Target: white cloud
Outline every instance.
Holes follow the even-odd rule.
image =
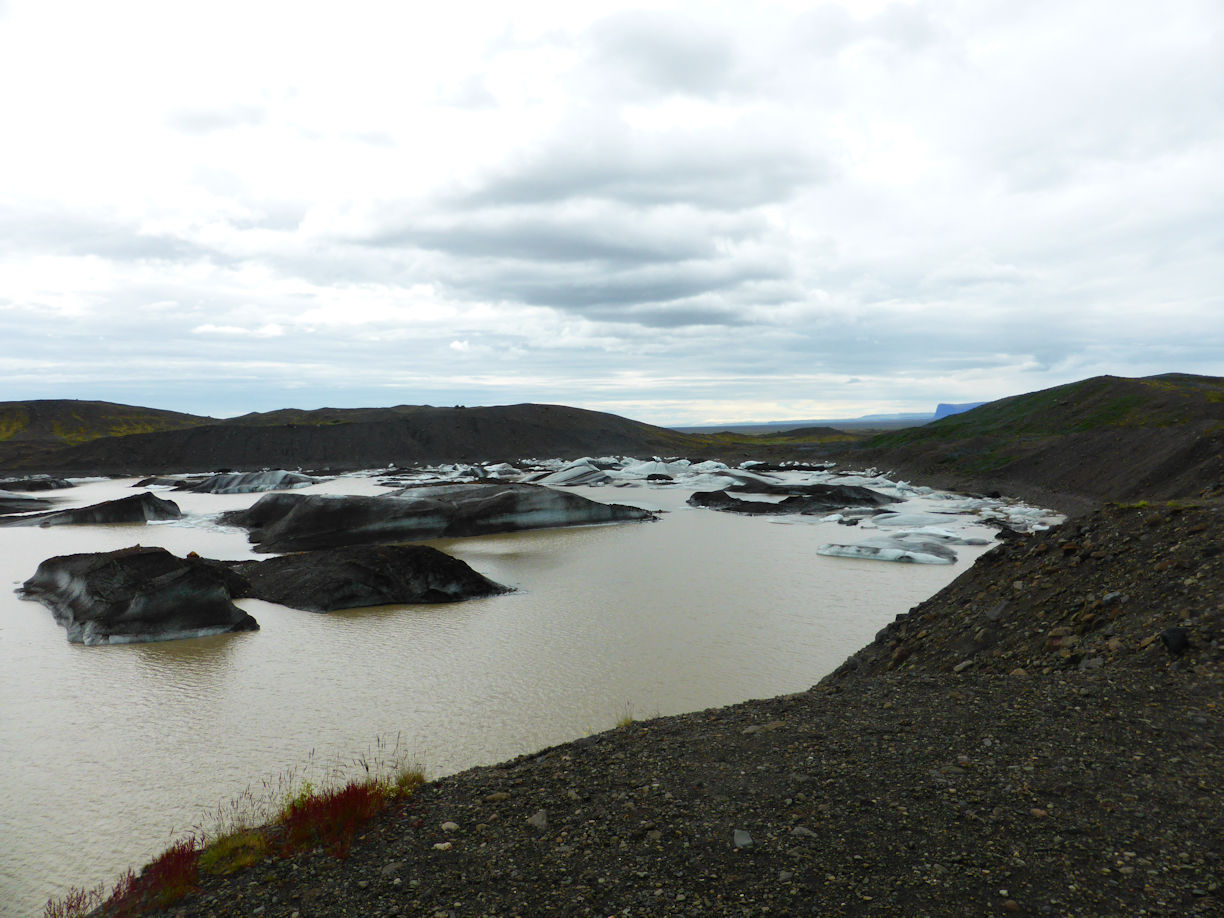
[[[414,7],[367,1],[340,7],[219,0],[206,10],[133,0],[104,4],[13,0],[0,9],[0,112],[10,142],[0,147],[0,349],[8,397],[106,397],[214,413],[328,403],[567,401],[659,421],[848,414],[994,397],[1097,373],[1221,372],[1224,162],[1224,10],[1209,0],[1158,9],[1140,0],[988,4],[934,0],[760,4],[667,2],[642,11],[616,2]]]

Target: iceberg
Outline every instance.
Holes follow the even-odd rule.
[[[917,540],[889,537],[868,540],[853,544],[842,544],[826,543],[817,549],[817,555],[910,563],[941,564],[955,563],[957,554],[940,541]]]
[[[610,483],[613,479],[605,470],[596,465],[591,458],[583,458],[567,465],[562,468],[539,477],[528,478],[529,482],[550,486],[560,486],[564,487],[602,485]]]

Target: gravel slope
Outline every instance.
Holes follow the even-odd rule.
[[[1059,530],[1003,544],[942,592],[882,631],[877,640],[808,692],[633,725],[429,783],[402,807],[375,819],[344,860],[319,852],[264,863],[232,878],[204,878],[201,890],[165,913],[184,916],[575,915],[1204,915],[1224,913],[1224,652],[1220,645],[1224,599],[1219,502],[1104,509]],[[1181,628],[1187,643],[1161,638],[1170,628]]]

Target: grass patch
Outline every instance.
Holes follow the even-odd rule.
[[[270,844],[265,833],[257,828],[222,837],[214,841],[203,850],[200,855],[199,865],[202,872],[209,875],[222,876],[238,872],[261,862],[269,854]]]

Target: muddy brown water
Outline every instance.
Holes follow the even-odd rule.
[[[407,751],[435,777],[611,728],[620,717],[678,713],[807,689],[867,641],[887,622],[948,583],[986,549],[961,547],[954,566],[907,565],[818,557],[816,546],[847,533],[834,523],[748,518],[686,507],[683,488],[576,489],[590,497],[666,511],[659,522],[545,531],[433,543],[518,592],[463,604],[373,608],[318,615],[255,601],[240,602],[263,626],[259,632],[160,643],[91,647],[69,644],[48,610],[11,592],[48,556],[145,544],[225,559],[253,557],[241,531],[216,526],[210,515],[250,505],[259,495],[220,496],[167,493],[189,516],[179,524],[0,529],[0,564],[7,586],[0,598],[0,915],[38,915],[50,895],[106,881],[145,862],[229,800],[294,780]],[[98,481],[56,495],[66,507],[132,494],[130,481]],[[347,477],[315,486],[314,491],[379,493],[373,478]]]

